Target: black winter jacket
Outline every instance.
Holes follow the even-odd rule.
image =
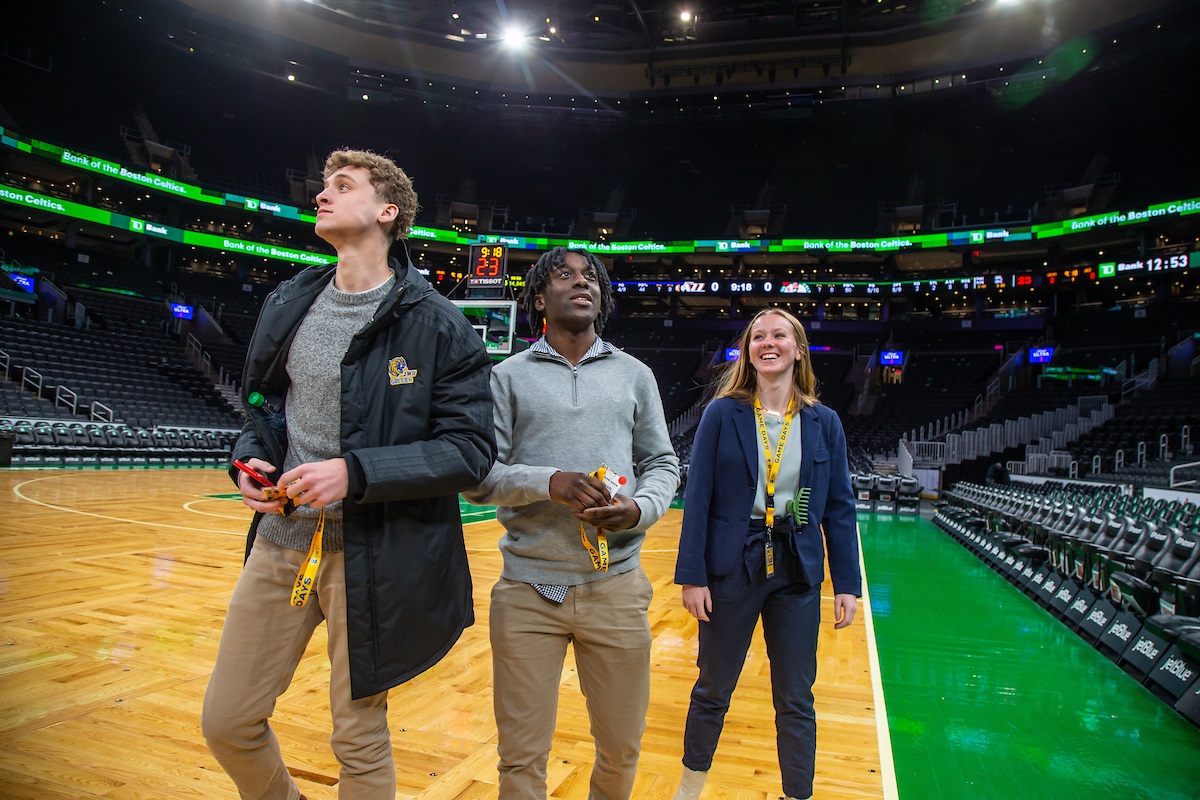
[[[458,506],[458,492],[479,484],[497,456],[489,384],[490,362],[480,338],[461,313],[417,272],[405,254],[404,263],[389,260],[399,279],[371,322],[353,338],[341,366],[341,441],[350,479],[343,512],[349,651],[352,696],[357,699],[375,694],[407,681],[439,661],[474,620],[471,583]],[[258,391],[282,408],[289,381],[285,367],[293,335],[315,298],[333,277],[333,266],[309,267],[279,286],[265,300],[249,347],[243,381],[244,397]],[[234,448],[234,459],[260,458],[282,466],[288,437],[273,430],[261,411],[245,404],[249,419]],[[261,514],[256,514],[247,537],[248,555]]]

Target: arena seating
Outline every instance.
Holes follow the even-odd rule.
[[[152,465],[167,466],[222,466],[227,464],[236,434],[232,431],[193,431],[185,429],[146,430],[125,425],[75,421],[35,421],[0,418],[0,435],[14,438],[13,465],[25,467],[119,467]]]
[[[1200,674],[1200,660],[1194,633],[1200,630],[1200,508],[1191,503],[1124,495],[1113,485],[1050,482],[989,486],[960,481],[939,500],[934,522],[1139,682],[1194,723],[1200,726],[1200,710],[1193,707],[1189,690]]]
[[[0,319],[0,350],[8,354],[7,380],[0,384],[4,404],[0,424],[14,435],[13,464],[19,466],[116,466],[138,464],[213,465],[227,460],[234,432],[242,426],[238,413],[207,379],[188,362],[181,346],[167,336],[159,326],[167,319],[163,307],[149,301],[117,296],[96,305],[106,309],[110,330],[79,328],[12,317]]]

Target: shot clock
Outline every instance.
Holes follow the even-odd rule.
[[[504,296],[507,273],[507,264],[508,246],[504,244],[474,244],[470,246],[469,261],[467,275],[467,298],[500,298]]]
[[[502,284],[507,272],[507,245],[501,244],[475,244],[470,246],[470,267],[469,278],[479,280],[497,279]]]

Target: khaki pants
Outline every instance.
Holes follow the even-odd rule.
[[[647,615],[653,588],[640,567],[627,572],[571,588],[561,606],[545,599],[530,585],[501,578],[491,591],[490,630],[493,659],[495,717],[498,725],[499,793],[501,800],[540,800],[546,797],[546,768],[555,726],[559,686],[568,642],[573,644],[581,691],[585,695],[596,752],[588,796],[593,800],[628,800],[632,790],[649,699],[649,664],[651,639]]]
[[[387,693],[351,701],[347,641],[343,553],[324,553],[318,572],[315,591],[304,608],[291,607],[289,600],[297,572],[308,555],[258,538],[234,590],[223,629],[216,663],[204,700],[202,728],[210,750],[238,788],[240,797],[249,800],[296,800],[301,795],[284,764],[276,738],[268,723],[280,695],[287,689],[314,630],[323,620],[327,623],[330,669],[329,692],[333,729],[330,744],[340,765],[339,796],[340,800],[395,800],[396,782],[387,719]]]

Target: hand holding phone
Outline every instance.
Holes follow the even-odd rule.
[[[281,512],[286,516],[296,509],[293,501],[287,497],[285,489],[279,487],[269,477],[238,459],[234,459],[233,465],[238,469],[249,476],[260,487],[264,500],[271,502],[284,499],[286,500]]]
[[[275,487],[275,482],[257,470],[249,466],[240,460],[235,459],[232,464],[238,469],[249,476],[261,487]]]

